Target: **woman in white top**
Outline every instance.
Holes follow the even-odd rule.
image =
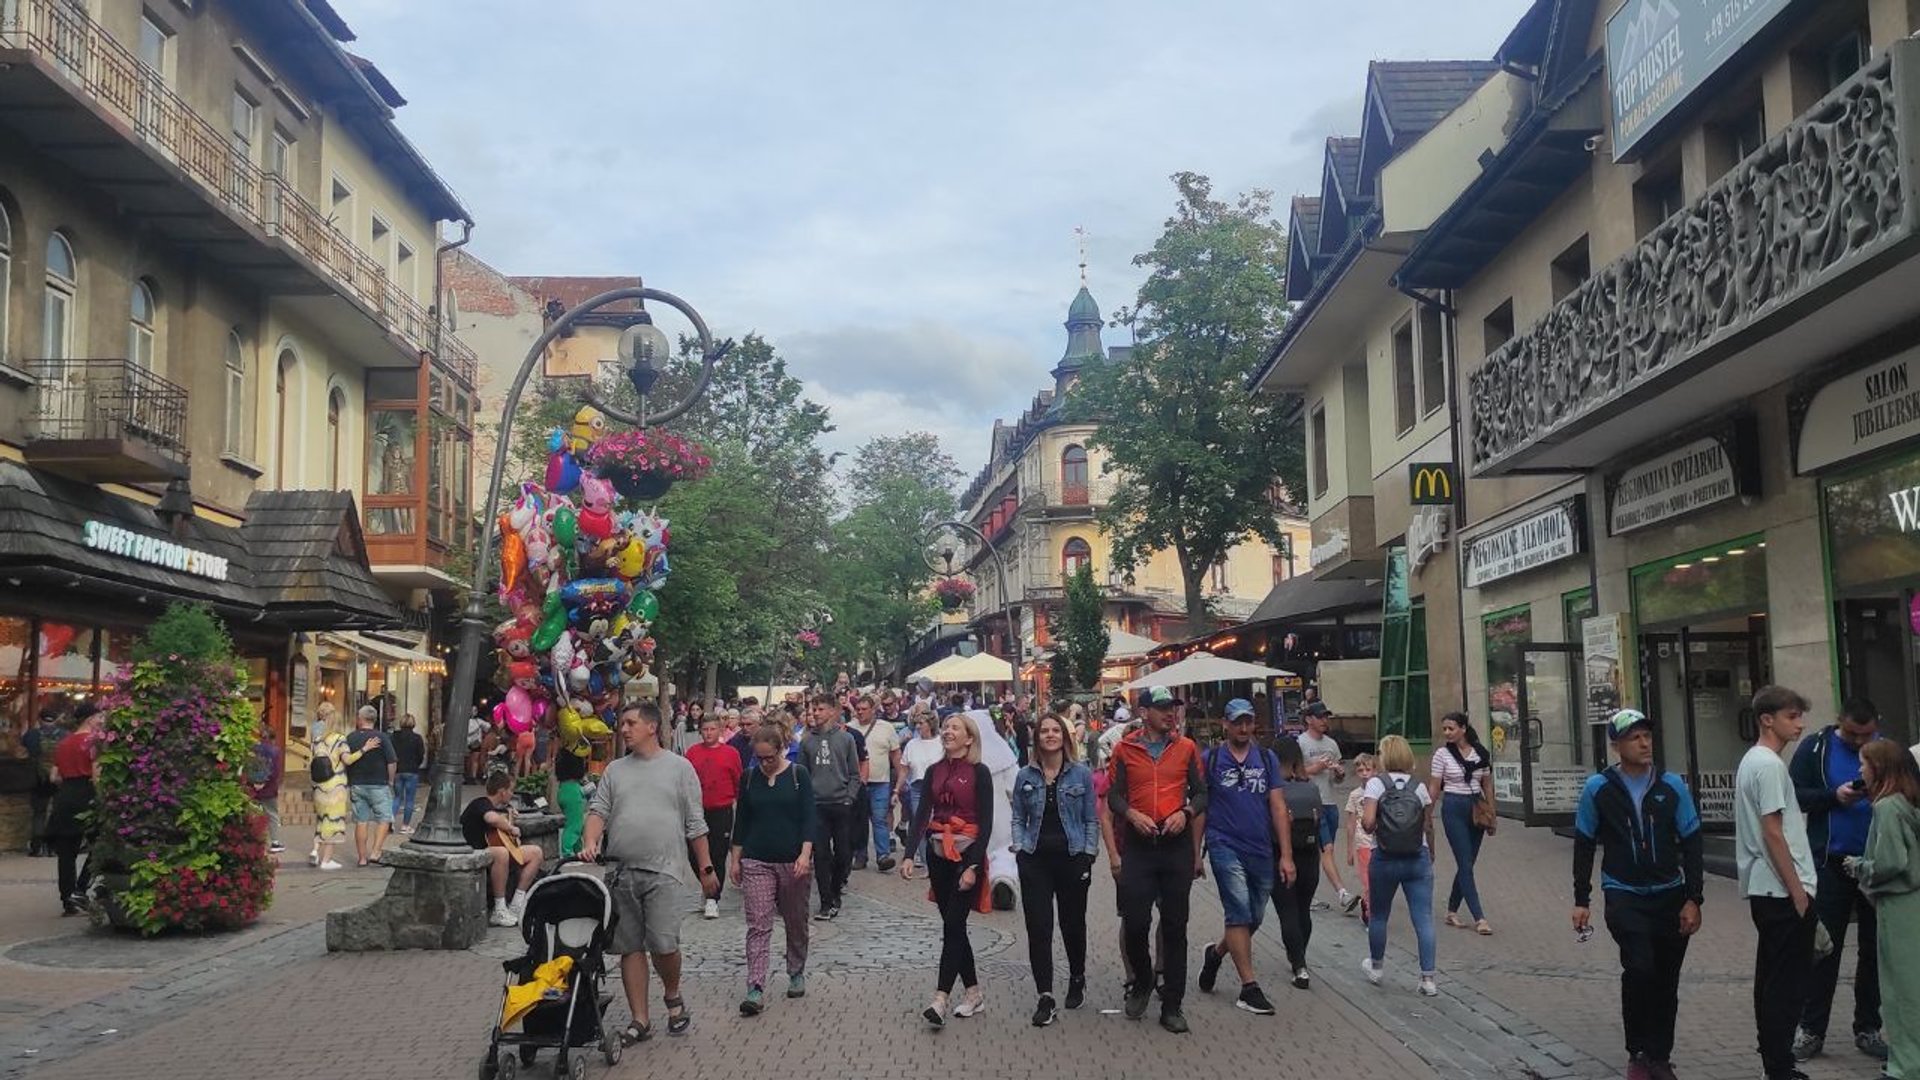
[[[901,749],[900,768],[904,781],[895,783],[905,813],[903,821],[912,822],[924,790],[924,780],[927,770],[946,755],[936,731],[936,721],[931,709],[923,705],[915,705],[910,714],[914,737]],[[914,867],[924,868],[924,846],[913,854]]]
[[[1464,898],[1478,934],[1489,935],[1493,932],[1485,917],[1475,878],[1475,865],[1485,836],[1494,834],[1493,795],[1490,757],[1464,713],[1446,713],[1441,724],[1443,743],[1434,750],[1430,765],[1429,793],[1440,804],[1441,822],[1457,867],[1450,891],[1445,922],[1449,927],[1466,927],[1458,913]],[[1475,823],[1475,806],[1483,801],[1488,809],[1481,812],[1486,825]]]
[[[1380,740],[1377,759],[1381,774],[1369,780],[1365,789],[1362,826],[1374,836],[1377,847],[1370,866],[1369,956],[1362,961],[1368,980],[1377,986],[1382,979],[1388,927],[1395,892],[1404,891],[1416,934],[1421,974],[1418,989],[1423,996],[1437,996],[1432,896],[1432,798],[1428,787],[1413,780],[1414,754],[1404,737],[1389,734]]]

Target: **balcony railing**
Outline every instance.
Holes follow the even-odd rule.
[[[29,368],[36,378],[35,397],[29,425],[28,458],[66,472],[100,480],[153,480],[183,474],[188,453],[185,441],[188,394],[185,389],[126,359],[31,360]]]
[[[1115,479],[1108,476],[1097,476],[1082,482],[1066,482],[1058,478],[1045,479],[1038,484],[1023,486],[1021,509],[1070,510],[1080,508],[1096,509],[1110,501],[1116,489]]]
[[[1871,272],[1882,255],[1916,235],[1913,114],[1920,109],[1920,85],[1903,70],[1920,62],[1920,42],[1905,39],[1875,59],[1726,173],[1699,198],[1647,233],[1627,255],[1597,271],[1536,324],[1497,350],[1468,378],[1472,470],[1487,474],[1520,464],[1527,452],[1617,415],[1635,391],[1650,394],[1694,376],[1842,285],[1841,279]]]
[[[433,351],[434,319],[425,308],[400,288],[372,256],[358,247],[284,179],[264,171],[220,129],[199,114],[162,79],[71,0],[0,0],[0,45],[37,54],[85,96],[121,120],[138,137],[178,167],[200,187],[207,199],[305,258],[347,296],[377,313],[384,327],[415,351]],[[475,354],[449,334],[441,345],[441,361],[472,383]]]

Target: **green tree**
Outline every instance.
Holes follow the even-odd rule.
[[[1082,562],[1066,583],[1063,614],[1051,664],[1052,681],[1055,696],[1092,692],[1098,683],[1110,641],[1110,634],[1104,618],[1105,602],[1094,580],[1090,563]]]
[[[1091,442],[1105,451],[1106,469],[1123,478],[1099,517],[1111,539],[1114,564],[1124,573],[1144,564],[1155,551],[1172,549],[1182,570],[1189,634],[1208,628],[1203,588],[1209,570],[1236,545],[1254,535],[1278,546],[1282,536],[1269,492],[1277,480],[1290,491],[1304,491],[1304,451],[1297,402],[1245,389],[1285,322],[1286,235],[1270,214],[1270,193],[1251,191],[1231,204],[1215,200],[1207,177],[1184,171],[1172,177],[1180,198],[1153,248],[1133,260],[1149,274],[1128,317],[1139,341],[1125,358],[1089,364],[1068,400],[1069,416],[1101,425]]]

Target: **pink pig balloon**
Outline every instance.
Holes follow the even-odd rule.
[[[507,692],[504,703],[508,711],[507,728],[516,735],[531,730],[534,713],[534,704],[531,695],[523,688],[516,686]]]

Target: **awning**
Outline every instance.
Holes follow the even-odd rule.
[[[927,677],[936,683],[959,684],[982,682],[1013,682],[1015,673],[1013,666],[1009,661],[984,653],[978,653],[964,658],[949,658],[952,662],[935,665],[936,671]]]
[[[248,551],[254,556],[256,587],[271,619],[298,630],[393,627],[401,624],[401,613],[370,570],[353,495],[344,491],[275,491],[254,493],[247,503],[247,519],[240,531]]]
[[[350,631],[321,634],[322,639],[332,641],[351,651],[375,657],[389,664],[403,666],[415,671],[443,675],[447,673],[446,664],[442,659],[406,645],[373,636]]]
[[[963,658],[955,654],[943,658],[915,672],[908,677],[908,682],[916,682],[923,679],[938,681],[938,677],[942,670],[960,661]]]
[[[1382,600],[1380,582],[1361,579],[1319,579],[1307,573],[1277,583],[1242,625],[1290,621],[1301,621],[1338,614],[1370,614],[1377,620]]]
[[[1117,630],[1109,630],[1109,644],[1104,660],[1107,664],[1131,662],[1143,659],[1148,652],[1160,646],[1160,642],[1143,636]]]

